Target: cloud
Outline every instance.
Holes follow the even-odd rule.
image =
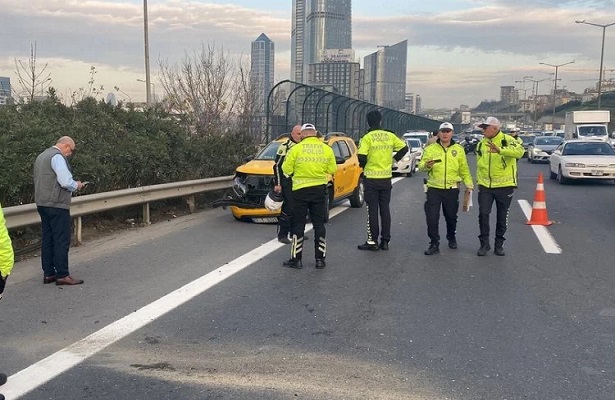
[[[574,23],[577,19],[606,23],[615,21],[613,1],[525,0],[472,1],[462,3],[451,0],[455,7],[438,7],[441,11],[415,13],[410,7],[388,17],[354,14],[353,19],[353,41],[357,56],[361,58],[375,51],[378,45],[390,45],[408,38],[408,91],[421,94],[426,106],[455,106],[461,103],[475,105],[484,98],[499,98],[499,85],[512,85],[524,75],[548,76],[550,69],[537,63],[542,62],[557,64],[575,59],[576,63],[563,69],[561,84],[580,91],[589,83],[572,83],[577,79],[588,79],[597,75],[601,36],[598,28]],[[31,43],[37,42],[39,62],[49,64],[54,84],[63,92],[83,86],[88,80],[91,65],[98,70],[96,78],[106,87],[118,86],[137,101],[144,98],[143,84],[135,80],[144,78],[143,10],[141,2],[116,2],[101,0],[0,0],[3,12],[0,16],[0,25],[5,32],[11,32],[11,40],[4,40],[0,49],[0,75],[13,76],[15,58],[27,60]],[[289,76],[291,16],[288,10],[270,11],[263,7],[256,9],[235,5],[179,0],[158,0],[148,4],[150,57],[153,80],[159,59],[178,62],[188,53],[198,51],[204,42],[222,46],[233,55],[249,57],[250,43],[264,31],[276,44],[276,78],[283,79]],[[615,27],[608,31],[604,68],[615,66]]]

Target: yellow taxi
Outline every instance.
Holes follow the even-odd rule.
[[[254,157],[237,168],[233,181],[232,192],[229,196],[214,202],[214,206],[229,207],[233,217],[237,220],[260,223],[276,223],[279,211],[273,212],[265,209],[264,202],[266,196],[273,186],[274,171],[273,170],[278,147],[289,138],[289,134],[284,134],[268,144]],[[337,172],[331,177],[327,187],[329,204],[348,198],[352,208],[361,208],[364,203],[364,190],[362,178],[362,170],[359,164],[357,153],[358,149],[354,141],[343,133],[328,133],[322,140],[333,149],[337,165]]]

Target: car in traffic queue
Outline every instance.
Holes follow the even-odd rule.
[[[574,179],[584,179],[615,180],[615,149],[607,143],[601,140],[579,139],[570,139],[562,142],[553,152],[549,161],[550,175],[550,179],[557,179],[560,184],[565,184]]]
[[[563,141],[563,138],[556,136],[538,136],[528,145],[527,154],[527,161],[530,163],[544,162],[548,162],[554,149]]]
[[[239,221],[262,223],[276,223],[280,211],[271,211],[264,207],[265,197],[273,187],[274,174],[273,170],[277,153],[279,146],[289,138],[289,134],[284,134],[269,143],[255,156],[236,168],[231,190],[231,194],[221,199],[214,201],[213,207],[229,207],[234,218]],[[334,202],[348,198],[352,208],[361,208],[364,203],[364,189],[362,175],[362,169],[359,164],[357,153],[358,149],[354,141],[343,133],[335,132],[320,138],[333,149],[338,170],[330,178],[327,187],[327,194],[328,208]]]
[[[522,146],[524,149],[524,153],[523,157],[527,157],[528,153],[528,148],[529,144],[533,142],[536,137],[535,135],[531,134],[522,134],[524,135],[519,135],[518,137],[521,141]]]
[[[411,153],[415,153],[415,157],[418,166],[418,161],[419,163],[422,158],[423,154],[423,146],[421,140],[417,138],[406,138],[408,139],[404,139],[407,144],[409,148],[409,152]]]
[[[412,177],[414,172],[418,165],[417,155],[411,151],[409,146],[407,142],[405,143],[408,147],[408,151],[401,160],[397,161],[393,158],[392,171],[393,175],[403,175],[407,177]],[[393,152],[392,156],[395,156],[396,152]],[[417,139],[419,142],[421,140]]]
[[[420,139],[420,140],[422,144],[422,148],[426,146],[431,136],[431,133],[427,131],[408,131],[401,136],[403,140],[411,138],[415,138]]]

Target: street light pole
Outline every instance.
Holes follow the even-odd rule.
[[[155,84],[152,82],[150,82],[150,84],[152,87],[152,99],[153,103],[156,103],[156,97]],[[147,83],[147,81],[142,79],[137,79],[137,81],[148,84]]]
[[[533,89],[535,83],[534,100],[534,104],[533,109],[534,107],[533,128],[534,132],[536,129],[537,105],[537,100],[539,83],[550,79],[551,78],[547,78],[539,80],[532,79],[532,76],[527,76],[523,78],[529,81],[533,82]]]
[[[571,61],[566,63],[555,65],[542,62],[538,64],[554,67],[555,69],[554,89],[553,96],[553,103],[552,124],[552,129],[555,130],[555,126],[554,123],[555,119],[556,97],[557,87],[558,75],[558,71],[559,67],[574,63],[575,63],[575,59]]]
[[[585,20],[576,20],[574,23],[591,25],[601,27],[603,32],[602,39],[602,45],[600,63],[600,73],[598,83],[598,109],[602,108],[601,107],[601,91],[603,76],[603,60],[604,56],[605,36],[606,28],[615,25],[615,22],[608,24],[599,24],[588,22]]]
[[[144,36],[145,58],[145,65],[146,87],[146,102],[149,106],[151,103],[150,75],[149,51],[148,28],[148,21],[147,0],[143,0],[144,14]]]

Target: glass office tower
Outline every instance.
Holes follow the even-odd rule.
[[[291,40],[291,79],[303,83],[307,83],[309,65],[323,60],[326,49],[352,49],[351,0],[293,0],[293,8]]]

